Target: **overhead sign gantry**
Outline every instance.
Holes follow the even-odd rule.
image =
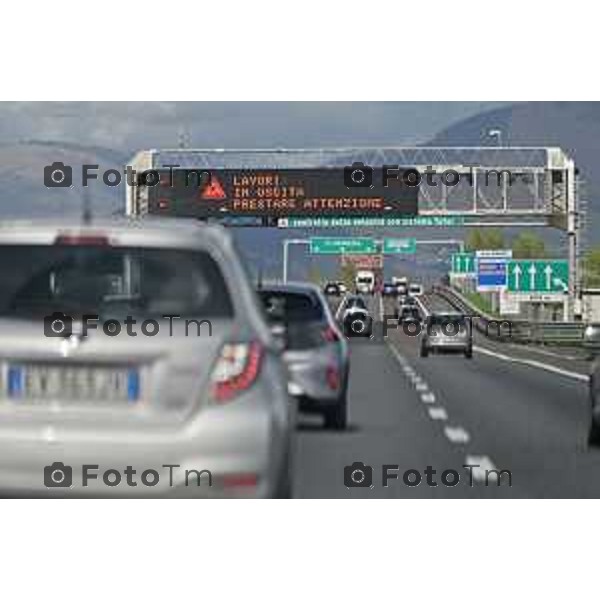
[[[346,227],[347,222],[369,227],[369,223],[402,227],[404,223],[426,220],[427,226],[436,226],[435,219],[447,226],[550,226],[565,230],[568,235],[570,312],[576,305],[580,283],[578,264],[578,206],[575,163],[562,149],[554,147],[426,147],[307,149],[250,149],[246,150],[188,149],[147,150],[137,153],[129,165],[138,173],[137,185],[127,187],[126,213],[217,219],[229,224],[247,225],[294,226],[300,220],[306,226],[320,226],[318,219],[329,219],[332,226]],[[209,173],[197,186],[183,186],[191,170]],[[361,171],[350,186],[348,178],[357,168]],[[147,173],[157,173],[149,182]],[[167,185],[167,175],[172,175],[171,185]]]

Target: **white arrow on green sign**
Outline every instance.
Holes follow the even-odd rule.
[[[416,251],[416,238],[410,238],[399,239],[394,238],[387,238],[383,240],[383,254],[414,254]]]
[[[356,237],[352,238],[310,238],[310,253],[313,254],[374,254],[379,253],[376,241],[371,238],[365,238]]]
[[[475,257],[474,253],[455,253],[451,255],[452,272],[460,274],[471,273],[475,273]]]
[[[563,293],[568,291],[569,283],[569,269],[567,260],[532,260],[510,260],[507,264],[507,291],[512,292],[531,292],[554,293]]]

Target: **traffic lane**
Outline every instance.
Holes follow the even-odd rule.
[[[419,357],[419,337],[406,336],[402,331],[393,331],[387,340],[400,351],[422,377],[447,412],[449,423],[459,424],[470,438],[464,449],[469,456],[487,457],[498,469],[509,469],[513,476],[513,495],[540,497],[600,497],[600,482],[596,476],[600,467],[600,452],[587,450],[586,441],[589,413],[586,384],[528,366],[505,362],[476,352],[473,359],[467,360],[461,355],[432,355],[428,358]]]
[[[573,350],[543,348],[490,339],[474,328],[473,333],[474,342],[479,346],[488,350],[502,354],[508,354],[512,357],[530,361],[545,363],[557,368],[588,377],[591,370],[591,362],[589,354],[577,349]],[[457,310],[444,298],[435,294],[429,294],[423,297],[423,303],[433,311],[447,312]]]
[[[323,431],[319,417],[301,416],[296,442],[294,496],[302,498],[435,498],[509,497],[514,493],[502,485],[499,489],[493,481],[487,486],[480,480],[470,477],[470,471],[464,468],[465,454],[463,447],[451,444],[444,436],[440,422],[431,416],[430,407],[423,399],[417,385],[404,371],[398,359],[386,343],[376,343],[369,340],[350,340],[349,424],[346,432]],[[359,461],[373,468],[373,488],[345,487],[344,469]],[[404,472],[412,469],[418,470],[422,478],[420,485],[412,487],[401,482]],[[390,480],[388,488],[382,485],[382,465],[398,465],[398,469],[391,471],[399,477],[400,481]],[[444,470],[455,470],[460,479],[455,487],[446,486],[440,481]],[[426,470],[428,466],[437,472],[430,476],[437,486],[427,484]]]

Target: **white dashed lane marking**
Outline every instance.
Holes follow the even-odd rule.
[[[448,421],[449,416],[447,410],[436,403],[436,395],[430,391],[428,385],[420,375],[410,366],[408,362],[393,345],[388,343],[390,350],[402,368],[403,372],[415,387],[416,391],[420,393],[420,400],[427,405],[436,405],[427,407],[427,413],[430,419],[443,422]],[[494,464],[490,458],[484,455],[480,456],[467,455],[465,464],[471,466],[471,476],[475,482],[496,482],[498,477]],[[451,443],[465,445],[471,441],[471,437],[466,429],[458,425],[453,426],[445,425],[443,429],[444,435]]]
[[[467,444],[470,440],[470,436],[468,432],[463,428],[459,426],[451,427],[447,425],[444,429],[444,433],[449,440],[453,443],[460,444]]]
[[[498,470],[494,464],[488,456],[475,456],[467,455],[465,462],[465,465],[469,465],[473,480],[481,482],[494,483],[498,483]]]
[[[433,407],[428,409],[428,413],[431,419],[436,420],[441,420],[446,421],[448,417],[446,410],[442,407]]]

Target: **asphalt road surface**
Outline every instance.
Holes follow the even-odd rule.
[[[344,432],[323,431],[319,417],[302,416],[297,442],[294,496],[302,498],[469,497],[600,497],[600,449],[587,448],[586,435],[589,422],[587,375],[589,364],[543,350],[522,348],[475,337],[474,356],[470,361],[461,355],[433,355],[425,359],[419,356],[419,338],[405,335],[401,330],[391,330],[386,340],[352,339],[349,393],[349,429]],[[434,295],[423,298],[424,304],[435,311],[449,308],[444,300]],[[386,311],[385,303],[377,296],[370,300],[370,310],[375,317]],[[373,469],[360,469],[344,470],[358,460]],[[350,471],[363,487],[346,485]],[[384,464],[392,477],[384,484]]]

